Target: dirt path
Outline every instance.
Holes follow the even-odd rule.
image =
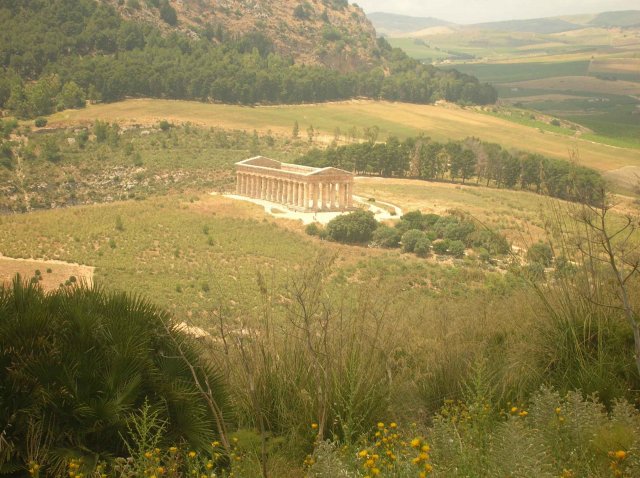
[[[36,271],[40,271],[40,283],[45,290],[52,290],[57,288],[68,280],[73,276],[78,282],[84,281],[89,285],[93,285],[93,280],[95,268],[93,266],[89,266],[55,260],[28,259],[7,257],[0,254],[0,285],[11,283],[16,274],[20,274],[23,279],[29,280],[36,275]]]

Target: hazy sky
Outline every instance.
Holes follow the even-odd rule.
[[[640,2],[636,0],[531,0],[527,1],[517,0],[355,0],[367,13],[381,11],[416,16],[430,16],[457,23],[474,23],[499,20],[520,19],[583,13],[595,13],[605,11],[640,9]]]

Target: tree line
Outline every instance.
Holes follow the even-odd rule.
[[[206,25],[195,36],[180,32],[164,33],[156,26],[124,20],[113,7],[93,0],[7,0],[0,9],[0,108],[8,109],[18,116],[27,117],[48,114],[58,109],[84,106],[86,100],[111,102],[131,96],[140,96],[247,104],[319,102],[362,97],[419,103],[427,103],[442,99],[454,102],[481,104],[494,103],[497,97],[495,89],[473,77],[452,70],[446,71],[417,62],[398,49],[392,49],[384,39],[380,39],[375,54],[379,60],[372,69],[341,73],[325,67],[294,64],[293,59],[277,54],[272,43],[263,33],[256,31],[240,36],[231,35],[221,26]]]
[[[375,175],[383,177],[405,177],[429,180],[445,180],[465,184],[471,182],[500,188],[528,190],[566,200],[594,203],[599,200],[604,185],[602,177],[597,171],[563,160],[544,157],[538,154],[506,149],[498,144],[485,142],[471,137],[460,141],[438,142],[424,136],[402,140],[391,136],[386,143],[377,143],[371,140],[363,143],[312,150],[297,160],[298,163],[317,167],[331,166],[351,171],[359,175]]]

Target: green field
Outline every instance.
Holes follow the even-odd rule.
[[[464,28],[453,33],[428,35],[423,37],[390,39],[392,45],[405,49],[409,55],[421,59],[429,58],[444,68],[453,68],[495,85],[499,92],[499,98],[509,104],[518,103],[531,110],[576,123],[588,129],[582,138],[596,142],[602,142],[613,146],[636,148],[640,147],[640,121],[638,117],[640,82],[640,28],[617,29],[595,26],[551,34],[495,31],[470,28]],[[444,63],[441,56],[430,55],[430,51],[443,52],[456,52],[474,57],[470,61],[449,53]],[[579,97],[548,101],[544,98],[550,94]]]
[[[587,75],[589,67],[589,61],[577,61],[573,62],[563,62],[535,63],[531,62],[515,63],[497,63],[483,64],[477,63],[457,64],[446,68],[451,68],[476,77],[481,81],[495,84],[556,77],[561,76],[583,76]]]

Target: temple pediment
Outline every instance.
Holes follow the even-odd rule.
[[[351,172],[344,170],[332,167],[328,167],[326,168],[319,168],[315,171],[309,174],[312,176],[332,176],[341,175],[354,176]]]

